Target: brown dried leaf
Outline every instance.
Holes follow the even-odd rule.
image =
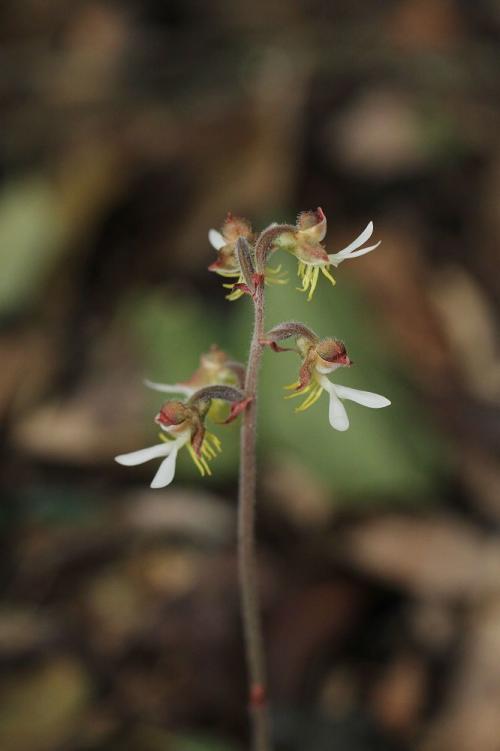
[[[347,534],[343,549],[343,555],[358,568],[421,596],[428,597],[456,597],[475,598],[487,592],[500,591],[500,542],[496,536],[488,536],[452,516],[416,518],[393,515],[361,523]]]

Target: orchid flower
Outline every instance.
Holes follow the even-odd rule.
[[[186,430],[173,440],[164,439],[160,433],[162,442],[153,446],[115,457],[116,462],[125,466],[133,466],[141,464],[156,458],[165,457],[161,463],[150,485],[154,489],[168,486],[174,478],[178,451],[190,441],[191,436],[190,431]]]
[[[224,284],[225,288],[232,290],[226,297],[230,300],[236,300],[244,294],[238,285],[244,284],[244,280],[236,252],[236,244],[239,237],[243,237],[252,243],[253,233],[250,223],[243,218],[235,217],[229,211],[220,232],[214,229],[210,229],[208,235],[209,242],[217,252],[217,259],[207,269],[227,278],[235,278],[235,282]]]
[[[244,382],[245,374],[245,367],[240,363],[234,361],[216,345],[212,345],[209,351],[200,355],[200,365],[187,381],[179,383],[168,384],[153,382],[146,379],[144,382],[147,387],[160,392],[181,394],[189,397],[202,387],[212,385],[231,385],[241,388]]]
[[[222,450],[219,438],[205,429],[205,419],[210,408],[212,400],[221,400],[232,402],[231,414],[227,421],[234,419],[247,405],[243,392],[230,386],[215,385],[197,390],[186,403],[175,401],[167,401],[156,416],[155,421],[164,432],[160,433],[161,443],[142,449],[115,457],[116,462],[125,466],[135,466],[157,458],[164,457],[151,483],[150,488],[160,488],[168,486],[174,479],[177,455],[180,449],[186,446],[193,461],[202,476],[211,475],[209,463]]]
[[[316,402],[325,390],[329,396],[329,423],[335,430],[344,431],[349,428],[349,418],[341,400],[350,400],[371,408],[382,408],[390,405],[390,401],[385,397],[378,394],[335,384],[328,379],[326,375],[341,367],[350,367],[352,364],[343,342],[334,338],[321,339],[304,325],[296,322],[282,323],[273,328],[262,342],[278,352],[287,350],[278,345],[279,340],[295,338],[295,346],[289,349],[298,353],[303,360],[299,373],[299,379],[285,388],[294,391],[285,398],[292,398],[306,395],[305,401],[295,410],[299,412],[306,410]]]
[[[321,243],[325,239],[327,228],[327,221],[323,209],[319,208],[315,211],[302,212],[298,217],[296,227],[284,232],[277,237],[274,244],[276,249],[286,250],[296,256],[298,263],[298,275],[302,282],[301,291],[308,293],[307,300],[311,300],[317,285],[320,271],[329,281],[333,286],[336,282],[329,270],[330,266],[338,267],[343,261],[363,255],[375,249],[381,242],[370,246],[362,247],[369,239],[373,233],[373,222],[370,222],[360,235],[345,248],[336,253],[328,254]]]
[[[210,229],[208,235],[209,242],[217,252],[217,260],[210,265],[207,269],[227,278],[235,278],[236,281],[222,285],[231,291],[225,298],[232,301],[241,297],[245,292],[246,277],[244,271],[241,267],[236,250],[238,238],[244,238],[253,250],[252,244],[254,237],[250,223],[243,218],[235,217],[229,212],[220,232],[214,229]],[[278,285],[286,283],[286,275],[281,273],[281,266],[274,268],[266,267],[264,275],[265,284],[274,284]]]

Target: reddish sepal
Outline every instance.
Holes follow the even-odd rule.
[[[225,421],[221,424],[227,424],[235,420],[247,407],[252,401],[252,397],[248,397],[241,401],[232,404],[229,415]]]
[[[197,456],[201,456],[201,450],[205,434],[205,428],[200,424],[195,431],[192,436],[191,440],[191,444]]]
[[[309,385],[311,378],[311,372],[309,362],[306,360],[301,367],[299,373],[299,384],[295,391],[300,391]]]
[[[244,293],[253,296],[254,292],[253,294],[247,284],[243,283],[235,283],[232,287],[232,291],[236,290],[237,289],[241,290]]]
[[[284,348],[278,345],[275,341],[268,339],[262,339],[258,342],[263,346],[268,346],[276,353],[288,351],[295,351],[295,348]]]

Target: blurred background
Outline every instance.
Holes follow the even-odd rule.
[[[251,314],[249,301],[225,302],[220,279],[205,269],[215,259],[206,231],[222,224],[227,210],[248,217],[259,230],[271,221],[293,221],[298,211],[323,206],[329,221],[327,249],[340,250],[373,219],[380,249],[339,269],[335,290],[323,279],[311,304],[297,291],[293,258],[289,286],[269,289],[268,326],[290,318],[304,321],[321,334],[344,338],[356,366],[338,376],[339,382],[388,395],[393,407],[375,412],[348,402],[351,430],[341,435],[328,426],[326,396],[302,415],[282,398],[282,386],[295,380],[298,362],[293,354],[264,354],[259,440],[259,558],[276,743],[278,751],[498,751],[500,747],[500,352],[496,330],[499,294],[498,255],[500,168],[498,54],[500,7],[496,0],[270,1],[122,0],[3,0],[0,9],[0,405],[2,412],[2,603],[0,609],[0,748],[4,751],[240,751],[247,747],[244,667],[235,572],[235,514],[238,426],[215,429],[225,447],[210,479],[201,480],[188,458],[180,457],[176,482],[163,492],[148,490],[156,462],[133,468],[118,467],[112,457],[156,442],[155,414],[163,398],[143,387],[143,378],[170,383],[188,378],[213,342],[238,359],[246,358]]]

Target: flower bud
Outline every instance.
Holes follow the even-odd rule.
[[[264,275],[260,275],[256,273],[253,249],[244,237],[239,237],[236,242],[236,253],[243,282],[234,286],[239,288],[251,295],[254,296],[258,285],[264,283]]]

